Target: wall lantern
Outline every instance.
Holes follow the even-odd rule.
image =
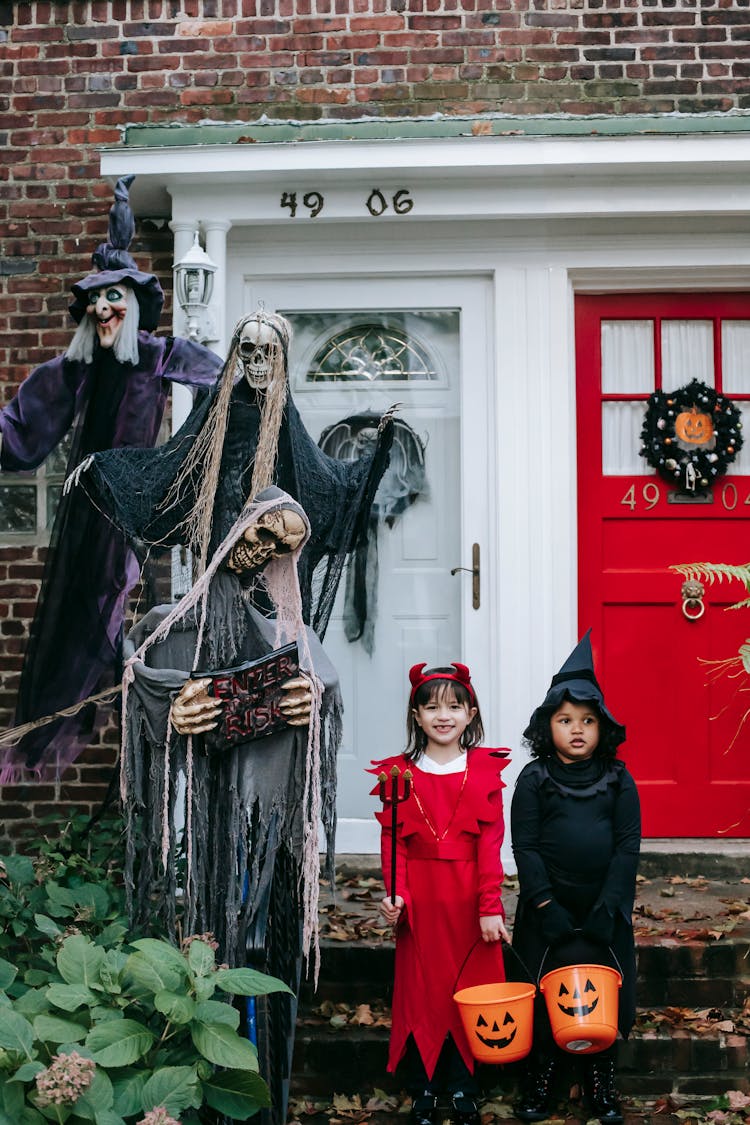
[[[193,245],[180,261],[174,265],[174,281],[177,300],[187,319],[187,334],[189,339],[199,342],[204,342],[212,337],[213,328],[208,310],[213,288],[214,277],[217,267],[200,245],[198,232],[196,232]]]

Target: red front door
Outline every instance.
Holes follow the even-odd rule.
[[[750,704],[750,675],[712,679],[708,663],[735,655],[750,633],[750,609],[726,613],[724,608],[745,595],[737,582],[706,585],[705,614],[698,620],[688,620],[682,610],[682,577],[669,569],[671,565],[695,562],[747,563],[750,558],[750,476],[740,474],[750,466],[750,406],[745,409],[746,446],[739,460],[711,489],[709,502],[675,502],[675,490],[639,457],[641,427],[649,394],[655,389],[676,390],[696,377],[745,407],[750,399],[750,296],[746,294],[633,294],[613,296],[581,296],[576,299],[576,343],[578,418],[579,587],[580,632],[591,626],[597,671],[613,714],[627,725],[628,737],[622,753],[638,783],[643,808],[644,836],[653,837],[750,836],[750,718],[740,726]]]

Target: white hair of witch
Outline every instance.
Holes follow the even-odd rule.
[[[139,308],[135,291],[124,283],[120,283],[125,292],[127,307],[125,316],[115,339],[112,350],[115,358],[118,362],[136,365],[139,357],[138,348]],[[82,319],[65,354],[66,358],[73,361],[81,361],[90,364],[93,360],[97,337],[94,318],[87,314]]]

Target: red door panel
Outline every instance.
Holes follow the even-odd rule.
[[[670,503],[671,486],[648,470],[605,476],[602,469],[602,403],[610,400],[647,401],[648,394],[602,394],[602,321],[652,321],[654,344],[654,387],[661,386],[660,326],[663,319],[712,321],[715,386],[750,411],[745,402],[750,396],[722,388],[721,320],[750,321],[750,297],[746,294],[636,295],[576,298],[576,345],[578,412],[579,607],[581,633],[591,625],[598,671],[613,713],[627,725],[628,738],[622,752],[640,787],[646,837],[749,836],[750,828],[750,721],[740,730],[741,718],[750,705],[750,694],[737,693],[737,687],[750,687],[750,677],[711,679],[710,661],[732,657],[750,633],[750,609],[725,613],[726,607],[744,595],[742,586],[726,584],[706,586],[704,617],[689,622],[682,613],[681,576],[669,570],[670,565],[694,562],[746,563],[750,557],[750,477],[737,474],[722,477],[713,488],[713,503]],[[688,371],[679,386],[694,377]]]

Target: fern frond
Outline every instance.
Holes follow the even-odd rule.
[[[734,580],[741,581],[750,595],[750,563],[734,565],[717,563],[690,563],[670,566],[670,569],[680,574],[687,579],[705,580],[709,584],[716,582],[722,583],[725,579],[729,581]]]
[[[726,611],[746,608],[750,608],[750,597],[726,607]]]

